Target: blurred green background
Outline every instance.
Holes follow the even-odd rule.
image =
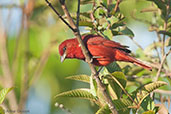
[[[65,108],[69,109],[75,114],[92,114],[96,112],[97,108],[94,104],[86,100],[77,99],[73,98],[65,98],[55,99],[54,96],[59,93],[65,91],[80,87],[88,87],[89,85],[82,83],[65,79],[65,77],[77,74],[86,74],[90,75],[90,70],[87,64],[79,60],[71,59],[73,60],[67,60],[63,63],[60,62],[60,57],[58,53],[58,45],[66,39],[74,37],[73,33],[67,27],[55,14],[46,4],[45,0],[0,0],[0,22],[1,28],[4,32],[6,34],[7,42],[6,44],[9,61],[9,65],[13,78],[15,85],[15,90],[17,101],[19,104],[22,94],[28,90],[28,98],[24,104],[29,112],[31,114],[67,114],[66,110],[63,110],[55,106],[55,102],[62,103],[65,107]],[[147,47],[151,43],[156,40],[156,33],[148,31],[148,25],[138,22],[131,18],[131,12],[135,10],[138,11],[148,6],[150,3],[144,0],[124,0],[120,5],[120,9],[122,13],[126,16],[126,21],[128,25],[135,35],[134,39],[139,42],[143,48]],[[114,36],[113,39],[123,44],[130,46],[130,49],[135,53],[138,48],[128,37],[124,36]],[[71,13],[76,12],[77,8],[77,0],[66,0],[66,3]],[[141,18],[145,18],[151,21],[152,17],[151,13],[140,13],[135,16]],[[59,2],[57,0],[53,1],[51,1],[59,12],[63,15]],[[81,5],[81,11],[84,12],[91,10],[91,3],[87,5]],[[87,31],[85,27],[80,27],[81,33],[86,33]],[[171,56],[168,57],[169,67],[171,64]],[[27,83],[30,85],[23,89],[23,85]],[[3,75],[2,69],[0,65],[0,76]],[[27,79],[26,83],[23,83],[27,76]],[[4,87],[1,83],[1,88],[5,88]]]

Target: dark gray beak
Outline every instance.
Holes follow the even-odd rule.
[[[66,55],[66,51],[60,58],[60,59],[62,63],[65,59],[67,54]]]

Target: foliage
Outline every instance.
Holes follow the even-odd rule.
[[[87,99],[97,105],[92,105],[91,112],[98,114],[110,114],[111,112],[106,102],[102,93],[93,77],[89,75],[90,72],[84,64],[77,60],[66,60],[62,65],[59,61],[59,55],[57,55],[57,47],[61,41],[74,35],[71,32],[42,0],[26,0],[20,0],[15,4],[11,3],[3,6],[0,2],[0,9],[3,26],[1,28],[1,20],[0,23],[0,43],[1,43],[4,36],[5,40],[4,47],[0,44],[0,86],[2,88],[0,95],[0,101],[4,103],[9,109],[15,105],[10,103],[11,99],[17,102],[17,107],[22,110],[28,100],[28,106],[34,96],[39,96],[33,103],[49,99],[49,103],[40,103],[46,105],[45,108],[51,106],[49,113],[56,113],[56,107],[54,107],[54,96],[56,95],[55,100],[58,100],[74,111],[74,107],[81,107],[86,110],[87,106],[83,103],[78,103],[71,99],[65,99],[65,97]],[[138,48],[134,54],[132,54],[135,58],[146,61],[153,67],[153,71],[149,71],[131,64],[118,62],[114,62],[102,69],[100,73],[100,78],[105,86],[107,93],[111,98],[116,109],[120,114],[124,113],[127,114],[131,113],[146,114],[154,114],[160,111],[162,105],[166,107],[164,102],[170,103],[171,79],[170,60],[171,32],[171,4],[170,0],[81,0],[81,5],[79,23],[81,33],[94,34],[98,34],[110,40],[115,40],[118,38],[126,41],[131,40],[136,44]],[[149,31],[156,35],[153,42],[145,47],[141,47],[141,41],[136,41],[136,35],[133,30],[129,25],[137,23],[135,22],[139,22],[148,27]],[[76,15],[77,5],[77,0],[73,0],[69,1],[65,0],[69,11],[75,22],[77,21]],[[51,1],[54,6],[64,19],[67,19],[62,10],[59,1]],[[13,93],[11,98],[6,98],[8,102],[3,102],[6,95],[12,88],[5,88],[8,84],[16,87],[15,92]],[[0,106],[0,113],[4,113],[4,110]],[[64,76],[68,76],[68,80],[64,80]],[[163,111],[168,112],[168,108],[164,108]],[[4,55],[7,55],[4,60],[2,59]],[[65,91],[69,89],[73,89],[74,90]],[[155,103],[160,100],[159,104]],[[79,82],[73,81],[69,80],[76,80]],[[65,92],[59,93],[64,90]],[[149,39],[152,40],[151,36]],[[3,36],[3,31],[5,35]],[[69,76],[75,74],[77,75]],[[14,13],[17,10],[18,12]]]
[[[165,85],[169,86],[166,82],[162,81],[158,81],[152,82],[152,79],[144,76],[143,74],[153,76],[157,73],[157,69],[162,69],[158,68],[154,69],[155,70],[151,72],[140,68],[135,67],[131,68],[127,66],[121,68],[119,64],[115,62],[105,68],[101,73],[101,80],[106,86],[107,91],[109,95],[112,99],[116,109],[120,114],[129,114],[131,109],[133,113],[153,114],[159,111],[157,107],[156,107],[154,102],[150,96],[153,91]],[[113,36],[122,35],[128,36],[129,38],[133,40],[134,34],[130,28],[127,25],[124,14],[121,12],[117,6],[117,2],[113,1],[112,0],[110,4],[105,1],[107,0],[98,0],[94,2],[93,11],[81,12],[80,15],[80,22],[79,26],[83,26],[87,28],[91,32],[89,33],[99,34],[108,39],[112,39]],[[161,18],[155,21],[156,23],[150,22],[147,21],[150,27],[156,27],[155,30],[157,34],[161,34],[170,36],[168,29],[164,24],[168,23],[169,18],[170,18],[168,13],[170,9],[167,9],[169,3],[161,1],[149,0],[156,4],[155,8],[161,11]],[[158,57],[150,54],[152,53],[148,53],[154,50],[158,47],[161,48],[165,48],[165,43],[167,47],[170,43],[169,37],[165,42],[165,37],[163,42],[160,40],[149,45],[144,51],[140,48],[137,52],[136,56],[142,59],[152,62],[151,58],[158,59]],[[99,106],[99,110],[95,114],[107,114],[111,113],[109,108],[105,101],[103,94],[102,94],[94,81],[89,81],[90,85],[94,85],[94,90],[89,90],[90,93],[95,92],[95,94],[93,94],[97,101],[95,103]],[[78,97],[85,96],[83,92],[79,91],[78,94],[72,94],[76,91],[71,89],[71,91],[58,94],[57,96],[69,96],[69,97],[73,96]],[[68,77],[68,79],[78,80],[83,82],[87,82],[93,77],[88,78],[88,75],[80,75]],[[134,91],[127,91],[132,86],[128,83],[133,83],[139,87]],[[151,9],[155,9],[150,6],[150,8],[140,10],[143,12],[147,12],[156,13]],[[136,20],[146,22],[146,20],[142,19],[138,19],[132,13],[132,17]],[[72,14],[72,17],[76,20],[76,15]],[[89,3],[83,2],[81,5],[86,5]],[[163,22],[158,25],[157,26],[157,21]],[[137,78],[133,78],[134,75],[137,75]],[[128,79],[127,79],[125,75],[128,75]],[[164,52],[161,51],[161,54],[164,54]],[[145,78],[144,79],[140,81],[141,78]],[[124,1],[120,3],[121,5]],[[148,106],[151,105],[151,108]],[[116,10],[114,10],[116,6]],[[159,64],[161,64],[159,60]],[[156,17],[151,17],[154,18]],[[167,77],[162,77],[165,78]]]
[[[7,94],[13,89],[15,88],[13,87],[9,88],[5,88],[0,91],[0,104],[2,104]],[[0,114],[5,114],[5,113],[4,109],[0,106]]]

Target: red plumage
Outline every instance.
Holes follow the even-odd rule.
[[[97,35],[83,35],[82,38],[85,45],[93,58],[93,64],[97,66],[105,66],[113,62],[114,61],[119,61],[130,62],[142,67],[149,70],[153,69],[150,66],[146,65],[140,61],[130,56],[129,54],[131,51],[127,49],[129,47],[125,46],[124,46],[116,42],[109,40],[106,39],[101,36]],[[66,40],[59,45],[59,52],[62,58],[61,59],[62,62],[65,58],[74,58],[78,59],[85,60],[85,58],[83,54],[80,46],[76,38],[72,38],[74,39],[70,39]]]

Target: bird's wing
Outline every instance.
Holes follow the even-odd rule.
[[[101,37],[96,37],[94,38],[90,38],[87,43],[89,45],[97,45],[101,46],[99,45],[111,48],[113,48],[121,50],[127,53],[128,53],[132,52],[128,49],[127,50],[128,46],[120,45],[122,44],[109,40],[105,39]]]

